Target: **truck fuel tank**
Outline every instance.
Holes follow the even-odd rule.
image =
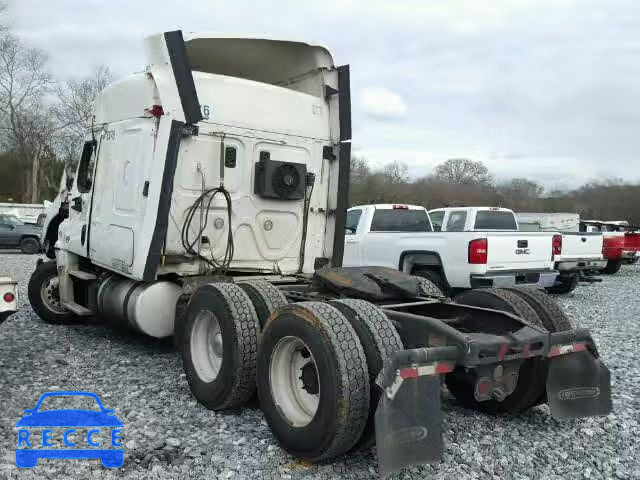
[[[176,303],[178,298],[182,291],[180,286],[169,281],[143,282],[137,282],[117,276],[111,275],[100,284],[97,296],[97,306],[101,316],[109,320],[156,338],[163,338],[173,334]]]

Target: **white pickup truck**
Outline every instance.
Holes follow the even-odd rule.
[[[557,275],[553,268],[552,253],[552,235],[544,233],[525,233],[492,229],[468,232],[461,230],[442,232],[434,231],[429,215],[424,207],[406,205],[381,204],[352,207],[347,213],[343,266],[385,266],[428,278],[448,293],[454,290],[484,287],[505,287],[519,285],[553,286]]]
[[[511,209],[492,207],[461,207],[459,208],[442,208],[428,211],[435,228],[446,232],[452,229],[461,229],[465,231],[490,230],[530,232],[547,232],[551,237],[554,267],[559,273],[554,285],[546,288],[549,293],[564,294],[573,291],[577,286],[580,279],[587,280],[592,278],[587,276],[605,267],[606,261],[603,256],[603,242],[602,235],[595,233],[579,233],[579,215],[571,213],[521,213],[515,214]]]

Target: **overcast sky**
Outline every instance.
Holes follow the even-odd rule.
[[[50,52],[52,72],[62,78],[85,75],[94,64],[107,64],[117,76],[144,68],[142,37],[146,34],[178,28],[185,30],[261,34],[325,44],[333,52],[336,63],[351,64],[354,137],[354,149],[376,165],[395,160],[405,162],[414,176],[429,174],[434,165],[454,156],[482,160],[498,178],[522,176],[541,181],[547,188],[575,186],[591,179],[614,176],[640,181],[640,2],[636,0],[387,0],[223,1],[207,0],[172,1],[152,0],[10,0],[12,27],[26,42]]]

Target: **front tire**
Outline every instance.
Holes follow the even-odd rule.
[[[579,283],[579,279],[578,275],[573,275],[571,276],[558,277],[554,285],[550,287],[546,287],[546,291],[552,294],[566,294],[571,292],[575,290]]]
[[[27,254],[37,254],[40,250],[40,245],[39,241],[35,238],[31,237],[27,237],[22,239],[19,246],[22,253]]]
[[[370,401],[369,376],[366,357],[356,332],[342,313],[332,305],[319,302],[303,302],[282,307],[271,317],[262,334],[258,355],[257,384],[261,408],[275,437],[283,448],[292,455],[313,461],[326,460],[343,454],[352,448],[361,437],[367,421]]]
[[[216,410],[241,406],[250,399],[255,390],[255,377],[259,324],[257,315],[249,297],[240,287],[231,283],[216,283],[201,286],[195,291],[186,307],[179,336],[180,350],[187,379],[193,394],[200,403],[209,409]]]
[[[28,286],[28,295],[29,301],[34,311],[44,322],[52,324],[75,324],[80,322],[82,318],[65,309],[60,302],[58,283],[58,275],[56,262],[52,261],[39,264],[31,276]]]

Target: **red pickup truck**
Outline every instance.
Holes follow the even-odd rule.
[[[613,274],[619,271],[622,264],[626,264],[637,263],[640,258],[640,231],[633,231],[627,222],[612,222],[582,221],[580,227],[581,231],[601,231],[603,234],[603,255],[607,262],[607,266],[601,271],[606,274]]]

